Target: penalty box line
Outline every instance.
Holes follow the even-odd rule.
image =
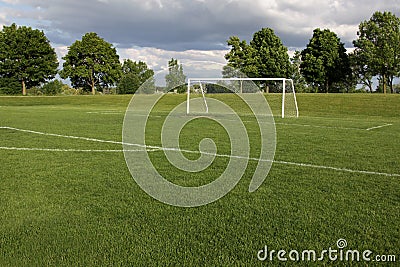
[[[218,157],[232,158],[243,159],[252,161],[271,162],[277,164],[289,165],[301,167],[330,170],[344,172],[363,174],[393,177],[400,177],[400,174],[369,171],[363,170],[358,170],[328,166],[303,163],[263,159],[223,154],[219,154],[175,148],[165,148],[157,146],[153,146],[127,143],[117,141],[105,140],[100,139],[65,135],[41,132],[10,127],[2,126],[0,129],[5,129],[29,133],[41,135],[58,137],[82,140],[95,142],[117,144],[121,145],[134,146],[143,149],[138,149],[128,150],[124,149],[114,150],[93,150],[71,149],[61,149],[39,148],[29,148],[7,147],[0,147],[0,150],[34,151],[61,152],[144,152],[169,151],[184,152],[194,154],[203,154]]]
[[[311,124],[289,123],[279,122],[275,121],[274,123],[275,125],[294,126],[302,127],[317,128],[329,129],[344,130],[368,131],[369,131],[386,127],[393,126],[393,124],[391,123],[386,123],[382,125],[375,126],[368,128],[362,127],[364,128],[358,127],[352,127],[332,126],[323,125]],[[242,122],[249,123],[255,122],[257,121],[246,120],[242,120]],[[154,115],[150,117],[155,117],[160,118],[163,116],[155,115]],[[314,118],[324,118],[322,117],[315,117],[305,116],[303,117]],[[223,119],[221,120],[230,121],[234,121],[236,120],[227,119]],[[265,122],[261,121],[260,123],[273,124],[269,122]],[[137,114],[134,116],[148,116],[146,115],[141,115]],[[272,116],[274,117],[281,118],[278,116]],[[94,112],[89,112],[92,113]]]
[[[386,127],[394,125],[392,124],[386,123],[386,124],[374,127],[373,127],[366,129],[368,131],[381,128]]]

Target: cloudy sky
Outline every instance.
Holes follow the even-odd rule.
[[[336,33],[348,48],[352,48],[352,42],[356,37],[356,32],[361,21],[368,20],[375,11],[390,11],[400,17],[400,0],[232,0],[67,0],[0,0],[0,25],[8,25],[14,22],[20,25],[25,25],[44,30],[60,57],[66,54],[68,46],[88,32],[96,32],[103,38],[117,47],[121,59],[129,58],[144,61],[155,70],[163,68],[172,56],[184,63],[190,61],[210,61],[225,64],[224,55],[227,51],[226,40],[233,35],[249,41],[253,33],[264,27],[272,28],[290,51],[305,48],[315,28],[328,28]]]

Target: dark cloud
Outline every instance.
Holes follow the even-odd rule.
[[[238,7],[234,4],[227,4],[222,10],[215,10],[198,1],[181,1],[174,4],[168,4],[169,1],[160,2],[160,6],[156,3],[149,7],[143,4],[132,2],[116,1],[105,3],[93,1],[76,1],[76,5],[73,9],[74,1],[62,2],[56,6],[49,6],[43,9],[46,19],[53,23],[48,27],[49,37],[65,42],[68,36],[73,41],[88,31],[95,31],[111,42],[118,43],[120,47],[147,46],[173,50],[200,49],[220,49],[224,48],[226,40],[230,35],[246,35],[260,27],[260,22],[254,24],[255,18],[246,18],[243,13],[241,20],[237,20]]]
[[[348,0],[332,0],[328,1],[306,0],[259,1],[241,0],[195,0],[191,1],[183,0],[71,0],[67,1],[61,0],[46,1],[38,0],[23,0],[15,1],[7,0],[8,8],[13,8],[19,12],[20,16],[27,20],[36,22],[35,26],[44,29],[49,38],[53,43],[69,45],[87,32],[95,32],[110,42],[116,44],[119,48],[140,47],[151,47],[175,51],[181,51],[190,49],[207,50],[226,49],[226,40],[234,34],[242,39],[250,40],[253,33],[264,27],[272,27],[287,47],[304,47],[308,42],[315,28],[329,28],[337,33],[347,45],[351,45],[351,41],[355,37],[357,26],[361,21],[369,19],[374,11],[391,11],[400,16],[400,0],[385,0],[381,1],[371,0],[364,1]],[[24,10],[18,10],[20,6],[24,6]],[[26,10],[27,5],[32,8]]]

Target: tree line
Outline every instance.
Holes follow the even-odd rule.
[[[22,95],[27,95],[27,88],[33,88],[43,85],[41,89],[44,94],[56,94],[63,90],[71,89],[58,80],[52,81],[58,73],[62,79],[69,79],[74,89],[94,94],[98,91],[117,86],[117,91],[122,94],[133,93],[143,83],[154,75],[153,70],[149,69],[144,61],[135,62],[129,59],[121,64],[116,50],[112,45],[101,38],[95,33],[87,33],[79,40],[75,42],[68,48],[68,52],[63,58],[64,62],[62,70],[58,71],[59,64],[55,50],[51,46],[43,31],[24,26],[18,27],[15,23],[10,26],[4,26],[0,36],[0,93],[7,94],[20,94],[22,89]]]
[[[264,28],[254,34],[250,43],[235,36],[230,37],[227,42],[230,49],[225,56],[227,63],[223,70],[223,77],[237,77],[243,75],[250,77],[276,77],[293,79],[297,92],[354,92],[358,85],[362,85],[362,91],[395,92],[394,79],[400,76],[400,19],[390,12],[375,12],[369,20],[360,23],[357,39],[353,41],[354,50],[349,54],[337,34],[328,29],[314,29],[312,37],[304,50],[295,52],[293,57],[289,59],[288,50],[271,28]],[[126,59],[121,63],[115,47],[94,33],[88,33],[68,47],[68,52],[63,58],[63,69],[58,70],[59,63],[54,49],[43,32],[29,27],[13,25],[4,26],[0,34],[0,94],[27,94],[27,88],[40,87],[43,92],[49,94],[57,94],[65,84],[54,79],[58,73],[62,79],[69,79],[74,89],[94,94],[98,91],[113,89],[117,93],[124,94],[135,93],[145,81],[152,83],[147,87],[157,90],[152,79],[154,73],[145,62]],[[168,61],[169,73],[166,77],[167,88],[160,89],[166,91],[173,89],[176,84],[182,84],[185,78],[182,65],[175,59]],[[274,92],[274,84],[259,84],[264,90]],[[378,88],[373,88],[373,78],[378,78],[379,84]]]
[[[288,51],[271,28],[263,29],[255,33],[249,44],[235,36],[229,38],[228,45],[232,48],[225,57],[228,62],[225,72],[225,77],[237,75],[229,72],[230,68],[237,69],[249,77],[277,77],[292,78],[295,83],[296,91],[305,92],[354,92],[358,84],[362,86],[363,91],[374,92],[373,79],[378,78],[379,85],[376,91],[386,93],[390,87],[390,92],[395,93],[394,79],[400,76],[400,19],[390,12],[375,12],[369,20],[361,23],[357,34],[358,38],[353,41],[354,51],[349,54],[337,34],[328,29],[314,29],[312,37],[304,50],[295,52],[294,57],[289,60]]]

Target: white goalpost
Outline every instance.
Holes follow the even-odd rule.
[[[281,118],[294,117],[299,117],[299,113],[294,84],[292,79],[280,78],[189,78],[187,88],[187,114],[190,114],[191,110],[190,103],[190,98],[191,90],[193,90],[192,86],[196,84],[199,86],[195,91],[200,91],[202,98],[203,98],[204,110],[207,114],[209,112],[209,108],[207,103],[205,94],[210,92],[206,88],[208,84],[216,84],[225,87],[230,88],[231,92],[240,93],[238,94],[249,93],[255,93],[260,91],[259,86],[254,92],[254,81],[274,82],[277,84],[276,88],[274,92],[282,94],[281,111]],[[252,90],[247,89],[249,86],[246,87],[246,82],[251,83]],[[237,82],[233,87],[231,82]]]

